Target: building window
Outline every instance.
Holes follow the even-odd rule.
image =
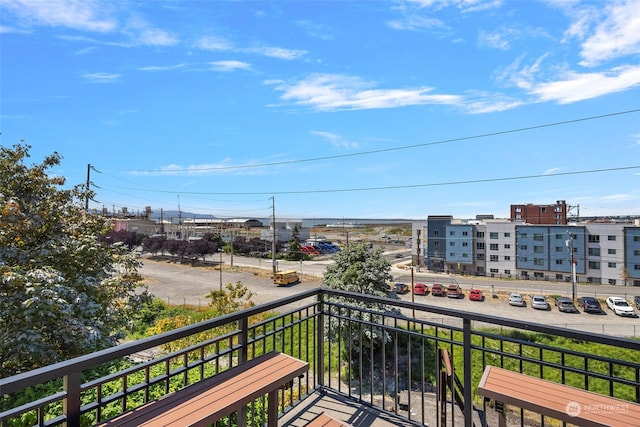
[[[608,262],[608,268],[616,268],[616,263],[614,262]]]
[[[432,243],[434,243],[434,247],[436,248],[440,247],[439,246],[440,241],[438,240],[436,240]]]
[[[449,236],[455,236],[455,231],[450,231],[449,234]]]
[[[540,233],[534,233],[534,240],[537,241],[543,241],[544,239],[544,235]]]
[[[505,232],[504,235],[505,238],[509,238],[511,233],[509,232]]]
[[[451,246],[455,246],[455,242],[454,241],[450,241],[449,244]]]
[[[544,266],[544,259],[538,258],[534,258],[534,265],[537,266]]]
[[[504,248],[506,249],[510,249],[510,246],[512,245],[508,244],[504,244]]]
[[[640,242],[640,236],[634,236],[633,241],[636,242]]]
[[[504,273],[510,275],[511,273],[512,272],[508,269],[506,269],[505,268]]]
[[[555,252],[563,252],[563,247],[557,247],[559,246],[555,247]]]
[[[608,240],[611,241],[616,241],[616,236],[614,235],[608,235]]]
[[[478,231],[477,233],[476,231],[476,237],[479,238],[484,238],[485,233],[483,232]]]
[[[616,285],[616,279],[609,279],[608,281],[609,285]]]
[[[593,243],[599,243],[600,241],[600,236],[598,235],[589,235],[588,238],[588,242]]]
[[[480,253],[476,254],[476,259],[479,260],[484,260],[485,258],[485,254],[483,253]]]
[[[510,261],[511,259],[512,258],[508,255],[506,255],[505,257],[504,255],[504,260],[506,261]]]
[[[634,250],[634,256],[640,256],[640,250]]]
[[[439,235],[439,230],[434,230],[434,236],[438,237]]]
[[[546,213],[546,207],[542,207],[541,210],[542,213]]]
[[[639,271],[640,271],[640,264],[635,264],[634,266],[634,270]]]
[[[498,262],[499,260],[498,255],[490,255],[490,262]]]
[[[490,239],[498,239],[498,232],[490,232]]]
[[[589,261],[588,264],[588,268],[594,270],[600,270],[600,262],[596,261]]]
[[[468,258],[468,253],[463,253],[462,256],[464,258]]]
[[[600,256],[600,248],[588,248],[588,255],[591,256]]]
[[[468,245],[468,242],[462,242],[462,246],[465,247],[469,246]]]
[[[529,235],[525,232],[521,232],[520,234],[520,238],[527,238],[528,236]]]
[[[464,236],[468,236],[468,232],[467,231],[463,231],[462,234]]]
[[[476,247],[477,249],[481,250],[485,249],[485,243],[483,242],[477,242]]]
[[[555,262],[556,265],[561,265],[563,264],[563,260],[561,259],[556,259]]]
[[[519,212],[518,213],[522,212],[522,208],[518,207],[516,207],[515,210],[515,212]]]
[[[495,251],[497,251],[499,249],[499,245],[496,243],[491,243],[490,246],[490,250]]]
[[[562,239],[564,238],[563,234],[555,234],[555,239]]]
[[[539,254],[544,253],[544,247],[542,246],[534,246],[534,253]]]
[[[616,253],[616,249],[613,249],[609,248],[608,250],[608,254],[611,255],[615,255]]]
[[[493,273],[499,273],[499,270],[497,269],[490,269],[490,272]]]
[[[448,255],[453,258],[454,256],[455,258],[455,253],[452,252]]]
[[[520,257],[521,261],[521,262],[526,263],[528,262],[528,258],[526,257]]]
[[[528,250],[528,246],[526,245],[520,245],[520,250]]]

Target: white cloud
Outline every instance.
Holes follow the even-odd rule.
[[[582,45],[581,55],[583,59],[580,65],[593,66],[612,59],[640,53],[640,0],[627,0],[616,2],[608,2],[603,9],[605,17],[596,27],[594,33],[586,39]]]
[[[355,148],[359,148],[360,145],[358,143],[349,141],[340,135],[326,131],[322,131],[312,130],[311,133],[316,136],[320,137],[334,146],[338,148],[347,148],[351,149]]]
[[[118,26],[116,20],[108,17],[108,6],[104,3],[92,0],[68,0],[62,1],[50,0],[46,1],[38,0],[3,0],[0,4],[1,8],[10,10],[18,19],[21,25],[28,26],[36,25],[56,27],[64,27],[97,32],[111,32]]]
[[[228,51],[233,49],[233,45],[228,41],[220,37],[212,36],[208,36],[198,39],[195,43],[195,47],[203,50],[214,51]]]
[[[139,67],[138,70],[143,71],[170,71],[175,70],[182,69],[188,66],[188,64],[184,63],[180,63],[178,64],[159,66],[149,66]]]
[[[238,51],[243,52],[250,53],[283,60],[294,60],[302,57],[307,54],[307,50],[288,49],[284,48],[268,46],[261,46],[257,47],[253,47],[241,49]]]
[[[393,108],[414,105],[435,104],[454,105],[462,102],[462,97],[455,95],[448,95],[428,94],[434,89],[427,87],[422,87],[403,89],[373,89],[373,83],[366,82],[357,77],[334,74],[315,74],[306,79],[289,83],[281,82],[276,84],[276,90],[282,92],[281,99],[301,105],[306,105],[318,110],[372,109]]]
[[[550,168],[546,170],[541,174],[543,175],[552,175],[558,173],[561,169],[562,168],[555,167],[554,168]]]
[[[251,69],[251,65],[245,62],[233,60],[223,60],[221,61],[210,62],[210,64],[215,71],[229,72],[241,69],[247,70]]]
[[[561,104],[566,104],[594,98],[612,93],[623,91],[634,87],[640,85],[640,65],[634,66],[624,66],[614,68],[607,72],[591,73],[585,73],[567,72],[565,76],[561,79],[554,81],[532,85],[530,93],[534,94],[542,101],[555,101]]]
[[[136,44],[148,46],[173,46],[178,43],[178,39],[167,32],[157,28],[146,27],[138,29],[138,34],[133,36]]]
[[[116,82],[120,79],[121,75],[120,74],[106,73],[85,73],[82,77],[92,82],[97,83],[112,83]]]

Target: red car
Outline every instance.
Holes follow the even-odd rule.
[[[478,289],[471,289],[468,296],[469,300],[476,301],[482,301],[484,297],[482,291]]]
[[[422,283],[415,283],[414,286],[413,293],[416,295],[426,295],[429,291],[429,290],[428,286]]]
[[[446,295],[446,291],[443,285],[439,284],[435,283],[437,284],[433,284],[431,288],[431,295],[434,296],[444,296]]]

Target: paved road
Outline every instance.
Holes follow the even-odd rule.
[[[505,299],[509,291],[518,291],[525,295],[540,293],[547,295],[558,294],[571,295],[571,285],[564,283],[517,281],[504,281],[480,278],[452,277],[447,275],[422,272],[414,272],[414,282],[432,283],[436,281],[443,283],[450,283],[457,280],[464,290],[474,287],[484,290],[486,297],[484,302],[470,301],[466,298],[455,299],[407,294],[400,296],[404,300],[424,304],[458,309],[538,323],[618,336],[640,336],[640,318],[621,318],[605,308],[605,315],[559,313],[555,307],[545,312],[526,307],[510,307]],[[331,260],[298,262],[278,261],[281,270],[292,268],[302,272],[303,280],[299,283],[288,286],[276,286],[270,281],[271,261],[235,256],[231,268],[231,258],[227,255],[222,258],[225,266],[222,272],[222,284],[242,282],[254,293],[253,301],[257,304],[268,302],[305,290],[320,286],[322,273]],[[207,293],[220,287],[220,270],[210,267],[194,267],[172,263],[145,260],[140,272],[145,278],[151,292],[159,298],[173,304],[185,304],[204,306],[208,304]],[[630,295],[637,289],[605,285],[579,285],[578,295],[595,295],[602,299],[608,295]],[[395,280],[411,283],[411,272],[393,266],[392,272]],[[450,323],[447,319],[419,315],[418,318],[428,318],[436,322]],[[491,285],[499,298],[492,298]],[[217,256],[210,261],[220,261]]]

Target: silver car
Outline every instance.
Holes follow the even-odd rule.
[[[525,305],[524,299],[522,298],[521,294],[517,293],[511,293],[509,296],[509,304],[513,306],[517,306],[524,307]]]
[[[535,295],[531,297],[532,304],[532,308],[542,310],[549,310],[550,307],[547,301],[545,296],[539,295]]]

